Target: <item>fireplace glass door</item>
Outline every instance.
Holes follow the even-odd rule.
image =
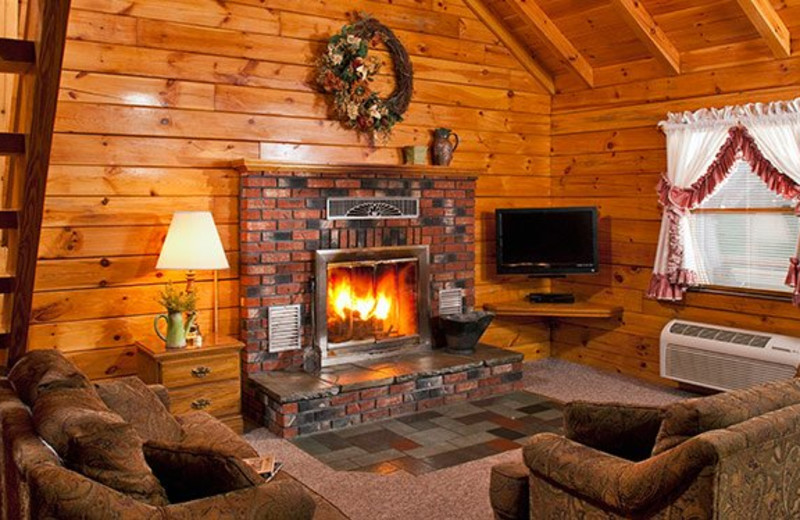
[[[326,319],[328,348],[344,347],[413,337],[418,335],[418,304],[419,266],[416,258],[396,258],[398,259],[332,263],[327,265],[327,300]]]
[[[348,249],[317,250],[315,254],[315,299],[313,319],[315,346],[319,349],[321,367],[354,362],[431,349],[428,246],[423,245]]]

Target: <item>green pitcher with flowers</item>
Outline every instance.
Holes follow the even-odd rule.
[[[187,344],[187,334],[193,326],[196,320],[196,295],[193,291],[189,292],[177,291],[170,282],[161,294],[159,301],[166,309],[168,313],[157,315],[154,320],[154,329],[158,337],[165,342],[167,348],[185,348]],[[166,336],[160,330],[159,325],[162,318],[166,323]],[[186,320],[183,319],[186,313]]]

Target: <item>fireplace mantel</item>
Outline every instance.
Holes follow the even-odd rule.
[[[390,174],[406,178],[445,178],[476,179],[477,175],[474,170],[458,169],[447,166],[423,165],[358,164],[309,164],[278,162],[273,162],[255,159],[238,159],[231,163],[232,167],[243,173],[256,172],[272,172],[279,174],[298,171],[319,174],[345,175],[360,174]]]

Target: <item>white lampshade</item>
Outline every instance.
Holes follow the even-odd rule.
[[[166,238],[156,265],[156,269],[173,270],[208,270],[227,269],[229,265],[216,227],[211,213],[206,211],[179,211],[174,213]]]

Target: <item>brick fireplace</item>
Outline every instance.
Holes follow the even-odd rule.
[[[475,175],[468,172],[434,167],[342,166],[289,166],[247,161],[241,164],[240,222],[242,338],[246,345],[245,372],[253,372],[294,369],[314,370],[320,366],[320,356],[313,344],[314,333],[311,322],[314,291],[315,253],[319,250],[409,246],[429,246],[430,307],[432,316],[437,314],[439,289],[463,288],[467,305],[474,304],[474,207]],[[360,198],[383,197],[405,197],[418,199],[419,214],[417,218],[330,220],[325,216],[328,198]],[[300,303],[302,311],[303,344],[300,350],[272,352],[268,337],[267,308]]]
[[[287,437],[361,423],[469,398],[478,398],[518,388],[521,377],[521,356],[485,346],[471,358],[438,351],[429,326],[438,313],[439,290],[462,288],[466,306],[474,306],[475,174],[442,167],[374,166],[318,166],[273,164],[257,161],[244,161],[236,165],[241,174],[240,205],[240,267],[242,339],[246,344],[242,366],[249,383],[243,393],[245,413],[280,436]],[[337,218],[340,207],[351,208],[354,219]],[[276,323],[293,325],[292,334],[275,328]],[[393,294],[395,310],[381,299]],[[330,280],[349,284],[342,293]],[[384,212],[387,199],[398,203]],[[401,213],[406,205],[414,211]]]

